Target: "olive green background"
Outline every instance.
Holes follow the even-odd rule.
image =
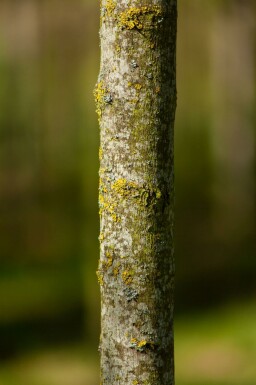
[[[0,385],[55,385],[98,384],[99,290],[95,273],[98,259],[98,155],[99,133],[93,97],[93,90],[99,70],[99,3],[92,0],[2,0],[0,4]],[[175,234],[176,262],[176,376],[178,385],[254,385],[256,378],[255,362],[256,358],[255,207],[255,39],[256,35],[255,6],[254,1],[222,0],[179,0],[177,68],[178,102],[175,133],[176,203],[176,229]]]

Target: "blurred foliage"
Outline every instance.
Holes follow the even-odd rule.
[[[65,363],[70,362],[70,373],[83,373],[84,352],[80,345],[92,346],[90,352],[96,351],[99,331],[99,292],[95,276],[98,256],[98,212],[97,205],[99,132],[92,93],[99,69],[99,5],[93,1],[25,0],[16,1],[2,0],[0,4],[0,261],[0,358],[4,362],[0,368],[0,384],[53,385],[71,383],[69,375],[58,377]],[[176,194],[176,252],[177,374],[180,385],[203,384],[229,385],[239,383],[250,385],[255,382],[256,375],[250,365],[256,344],[254,336],[249,342],[255,320],[255,309],[250,305],[244,309],[229,308],[227,318],[213,310],[202,318],[202,312],[230,301],[255,297],[255,120],[255,4],[252,0],[240,1],[236,0],[194,1],[179,0],[178,53],[177,57],[178,87],[178,102],[175,139]],[[238,343],[244,357],[248,357],[248,377],[212,379],[189,370],[182,371],[182,366],[194,362],[190,355],[195,346],[203,351],[212,349],[210,339],[223,344],[232,334],[233,340],[227,346],[227,357],[232,356],[233,343]],[[53,381],[37,377],[37,365],[28,352],[43,348],[46,353],[38,351],[33,359],[38,360],[38,373],[52,370]],[[96,384],[95,371],[88,369],[88,379],[78,377],[78,383]],[[244,326],[239,332],[240,319]],[[232,320],[239,325],[235,330]],[[56,353],[56,344],[61,351]]]
[[[255,303],[248,302],[242,305],[235,304],[216,309],[206,313],[199,312],[196,316],[176,317],[176,383],[180,385],[254,385],[256,376],[255,360],[256,356],[256,335],[255,331],[256,313]],[[67,344],[64,347],[46,348],[23,355],[10,361],[2,362],[0,366],[0,383],[4,385],[78,385],[82,384],[95,385],[99,383],[99,362],[94,352],[87,350],[79,345]]]

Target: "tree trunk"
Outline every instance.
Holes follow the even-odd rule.
[[[173,132],[176,104],[176,70],[175,65],[177,9],[176,0],[102,0],[101,13],[101,68],[98,82],[95,89],[95,95],[101,130],[99,199],[101,224],[100,231],[101,255],[97,274],[101,288],[102,308],[100,349],[101,353],[101,385],[174,385],[173,330],[174,263],[173,256],[173,199],[174,195]]]

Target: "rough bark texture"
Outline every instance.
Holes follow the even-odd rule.
[[[100,75],[95,90],[95,95],[101,130],[99,199],[101,224],[100,231],[101,254],[97,275],[101,287],[102,303],[102,329],[100,346],[101,356],[101,385],[174,385],[173,328],[174,264],[173,255],[173,131],[176,103],[175,59],[177,6],[175,0],[102,0],[101,9],[101,47],[102,51]]]

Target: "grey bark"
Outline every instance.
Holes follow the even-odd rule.
[[[176,104],[176,67],[175,63],[177,8],[176,0],[102,0],[101,9],[101,68],[98,82],[95,89],[95,96],[99,118],[101,135],[99,203],[100,207],[100,259],[97,274],[101,289],[101,385],[174,385],[173,330],[174,263],[173,252],[173,198],[174,194],[173,145],[173,132]]]

